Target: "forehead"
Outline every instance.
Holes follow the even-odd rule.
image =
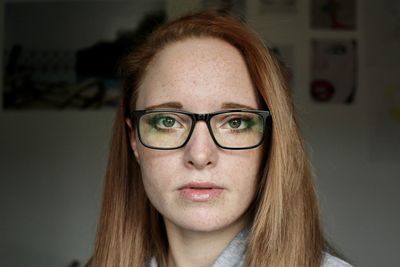
[[[137,109],[142,109],[147,107],[161,104],[167,102],[178,102],[182,103],[183,109],[196,112],[209,112],[220,109],[222,103],[227,102],[236,103],[249,106],[255,108],[259,107],[256,93],[251,81],[245,61],[239,51],[234,47],[228,43],[218,39],[212,38],[191,38],[185,40],[173,43],[169,45],[159,52],[153,59],[148,66],[140,87],[136,105]]]

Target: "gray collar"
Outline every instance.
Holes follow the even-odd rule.
[[[239,232],[218,257],[212,267],[243,267],[244,265],[247,243],[249,235],[250,229],[249,227],[245,227],[241,232]],[[324,258],[321,267],[351,267],[353,266],[338,258],[333,256],[328,253],[324,252]],[[148,266],[149,267],[159,267],[154,257],[152,257]]]
[[[222,252],[215,262],[211,267],[242,267],[244,264],[245,256],[247,245],[247,241],[249,234],[250,228],[246,227],[238,233],[235,237]]]
[[[249,231],[250,231],[249,227],[246,227],[240,231],[222,252],[218,257],[212,267],[240,267],[244,266],[245,254],[246,253],[247,241],[249,235]],[[155,257],[152,257],[148,267],[158,267]]]

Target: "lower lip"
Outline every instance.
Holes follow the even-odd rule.
[[[185,199],[196,202],[206,202],[212,200],[216,198],[222,193],[223,189],[221,188],[200,189],[194,188],[184,188],[180,190],[181,194],[183,197]]]

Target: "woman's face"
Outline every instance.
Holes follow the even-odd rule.
[[[131,137],[131,145],[141,170],[143,182],[147,196],[153,205],[163,216],[167,224],[171,224],[186,230],[199,231],[214,231],[237,224],[244,224],[246,219],[244,215],[254,198],[262,156],[263,146],[246,150],[226,150],[220,148],[214,143],[204,120],[196,124],[190,140],[183,148],[172,150],[157,150],[144,147],[133,130]],[[192,38],[169,45],[156,55],[149,65],[140,87],[136,106],[137,110],[157,107],[179,109],[196,113],[207,113],[232,108],[241,108],[245,106],[255,109],[259,109],[256,93],[252,85],[244,60],[238,51],[228,43],[212,38]]]

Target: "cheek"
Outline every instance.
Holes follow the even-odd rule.
[[[233,168],[230,174],[231,179],[229,182],[233,186],[232,190],[235,191],[235,195],[239,200],[243,201],[243,204],[252,200],[255,195],[256,187],[258,183],[257,171],[249,166],[253,164],[253,162],[242,162],[242,166],[240,167]]]
[[[262,161],[262,149],[254,149],[256,150],[241,151],[238,153],[237,151],[220,158],[220,166],[218,166],[218,176],[221,177],[229,190],[227,206],[226,207],[234,213],[238,212],[242,212],[249,207],[255,196],[257,188],[259,184],[259,173]]]
[[[164,151],[160,151],[143,148],[138,150],[141,161],[140,165],[144,187],[145,187],[146,193],[151,202],[155,205],[162,205],[163,201],[167,196],[167,192],[171,191],[174,187],[174,178],[178,172],[176,165],[177,160],[175,156]]]
[[[253,186],[258,180],[258,175],[260,170],[262,158],[262,150],[251,150],[247,152],[249,153],[243,154],[240,158],[236,158],[232,161],[231,159],[230,164],[227,164],[226,169],[229,169],[230,175],[236,179],[235,183],[236,182],[246,186],[247,187]],[[229,162],[227,159],[226,162]]]
[[[169,181],[162,178],[166,177],[161,177],[161,173],[159,172],[158,168],[152,168],[150,164],[143,164],[142,169],[142,178],[145,191],[146,194],[151,203],[159,210],[162,209],[165,197],[165,189],[169,187]]]

